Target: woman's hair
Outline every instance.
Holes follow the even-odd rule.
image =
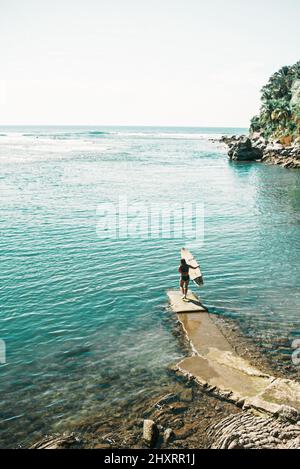
[[[181,259],[181,264],[184,265],[186,264],[186,260],[185,259]]]

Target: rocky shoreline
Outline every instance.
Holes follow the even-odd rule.
[[[208,436],[208,431],[211,426],[217,424],[223,418],[242,412],[234,404],[223,401],[203,393],[193,379],[189,379],[175,371],[175,364],[171,364],[167,372],[172,376],[173,386],[164,386],[156,396],[151,398],[139,397],[128,407],[128,403],[117,407],[109,413],[105,411],[83,421],[72,429],[72,433],[46,435],[34,444],[30,449],[111,449],[172,448],[177,449],[210,448],[212,441]],[[179,321],[173,322],[173,333],[186,355],[192,355],[193,351]]]
[[[289,145],[284,145],[278,141],[268,141],[258,133],[254,133],[249,136],[243,135],[239,136],[224,136],[219,140],[229,147],[228,155],[231,161],[242,162],[262,162],[268,164],[275,164],[292,169],[300,169],[300,138],[297,139]]]
[[[267,418],[247,412],[230,402],[203,391],[193,379],[182,376],[173,365],[169,371],[174,376],[174,385],[161,389],[161,394],[148,400],[138,399],[131,406],[129,415],[128,405],[117,409],[115,413],[109,415],[105,412],[87,420],[76,426],[71,434],[47,436],[31,447],[35,449],[93,448],[98,449],[129,448],[135,449],[144,448],[192,449],[199,448],[247,449],[274,448],[300,448],[300,415],[293,413],[293,409],[287,408],[276,418]],[[226,338],[244,358],[251,359],[251,363],[258,366],[265,372],[280,377],[291,377],[291,369],[279,367],[254,344],[250,338],[245,337],[233,321],[212,314],[213,320]],[[187,353],[191,355],[192,351],[179,321],[174,324],[174,333]],[[300,381],[299,369],[294,368],[293,380]],[[271,428],[272,434],[267,430]]]

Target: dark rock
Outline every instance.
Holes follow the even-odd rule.
[[[235,144],[231,147],[228,153],[229,156],[232,161],[253,161],[261,159],[263,155],[261,149],[252,146],[252,143],[250,139],[246,137]]]
[[[170,406],[170,411],[174,414],[178,414],[182,413],[186,411],[188,407],[187,406],[180,403],[175,403]]]
[[[184,426],[184,422],[181,418],[177,418],[173,420],[173,425],[178,429],[183,427]]]
[[[256,133],[249,136],[224,136],[219,140],[229,146],[228,155],[231,161],[243,162],[260,161],[269,164],[277,164],[289,169],[293,169],[300,168],[300,140],[296,139],[291,145],[287,146],[284,145],[278,141],[272,141],[268,142],[263,136],[258,133]]]

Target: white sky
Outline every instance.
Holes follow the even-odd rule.
[[[272,73],[282,66],[297,62],[300,58],[300,0],[145,0],[0,0],[0,124],[166,125],[191,126],[248,126],[249,120],[259,109],[259,91]]]

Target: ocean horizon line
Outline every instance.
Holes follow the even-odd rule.
[[[182,128],[186,128],[201,129],[205,128],[218,129],[226,128],[227,129],[248,129],[250,126],[232,125],[229,126],[225,125],[161,125],[150,125],[136,124],[138,125],[130,124],[0,124],[0,127],[99,127],[132,128],[176,128],[174,129]]]

